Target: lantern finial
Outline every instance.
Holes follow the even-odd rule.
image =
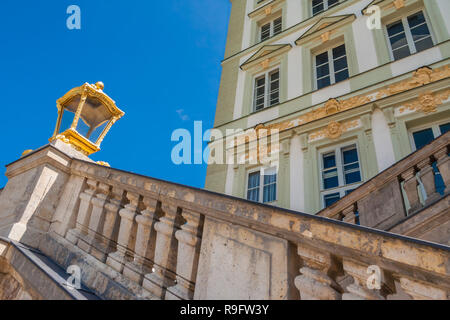
[[[95,84],[95,85],[99,90],[103,90],[104,88],[104,83],[100,81]]]
[[[101,143],[113,124],[124,115],[124,112],[117,107],[112,99],[103,92],[104,86],[103,82],[98,82],[95,84],[86,83],[78,88],[73,89],[57,101],[58,111],[58,118],[54,135],[49,141],[57,139],[69,144],[77,150],[86,155],[89,155],[100,150]]]

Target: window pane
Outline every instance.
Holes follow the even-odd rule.
[[[423,24],[418,26],[410,29],[413,37],[413,39],[416,43],[419,40],[430,36],[430,33],[427,25],[425,24]]]
[[[270,171],[274,171],[275,170],[268,170],[269,173],[264,175],[264,179],[263,198],[263,202],[265,203],[272,202],[276,200],[276,186],[277,174],[274,172],[275,173],[270,173]]]
[[[259,194],[260,176],[260,171],[249,174],[248,179],[248,184],[247,199],[253,201],[259,201]]]
[[[338,72],[344,69],[347,69],[348,65],[347,64],[347,58],[344,56],[339,58],[335,60],[334,61],[334,66],[335,72]]]
[[[329,74],[329,67],[328,63],[317,68],[317,78],[319,79],[325,76],[328,76]]]
[[[350,184],[358,182],[362,181],[361,180],[361,176],[360,172],[359,163],[355,163],[350,165],[344,166],[344,172],[345,180],[345,184]]]
[[[348,70],[345,70],[335,74],[336,83],[340,82],[341,81],[345,80],[349,78]]]
[[[420,149],[434,140],[434,135],[431,128],[413,133],[413,136],[417,151],[419,149]]]
[[[403,58],[411,54],[407,43],[406,36],[402,22],[398,20],[398,22],[392,24],[387,27],[387,29],[395,61],[396,60]]]
[[[317,88],[319,89],[329,86],[331,84],[330,79],[330,77],[325,77],[327,78],[323,78],[317,81]]]
[[[450,129],[450,123],[446,123],[448,124],[444,124],[439,126],[441,133],[442,134],[443,134],[447,133]]]
[[[315,15],[323,11],[324,9],[324,5],[323,0],[314,0],[312,1],[313,15]]]
[[[342,45],[337,47],[332,50],[333,52],[333,58],[336,59],[338,58],[346,55],[345,46],[346,45]]]
[[[336,202],[340,200],[340,194],[338,193],[332,193],[334,194],[325,195],[324,197],[324,201],[325,207],[329,207],[330,206]]]
[[[352,163],[357,162],[359,161],[358,156],[357,149],[355,148],[350,148],[348,149],[344,149],[343,152],[343,163],[345,164],[343,165]]]
[[[328,0],[328,6],[329,8],[337,4],[338,4],[339,0]]]
[[[402,23],[401,21],[397,21],[397,22],[391,24],[387,26],[387,29],[389,37],[391,37],[397,34],[402,33],[404,32],[404,28]]]
[[[282,19],[281,17],[279,18],[274,20],[274,35],[281,33],[282,29]]]
[[[316,56],[316,66],[318,66],[328,62],[328,52],[325,52]]]
[[[339,186],[338,175],[337,168],[336,168],[334,169],[333,169],[326,171],[323,172],[323,184],[324,190],[325,190],[337,187]]]
[[[267,24],[262,26],[261,29],[261,41],[263,41],[269,38],[270,38],[270,23]]]
[[[408,17],[408,23],[410,27],[411,28],[412,28],[416,26],[425,22],[425,18],[422,12],[419,12],[415,14]]]
[[[279,72],[277,71],[270,74],[270,100],[269,105],[271,106],[279,103]]]
[[[254,92],[255,98],[255,110],[259,110],[264,108],[265,102],[265,75],[261,77],[256,79],[255,82],[255,94]]]
[[[394,50],[393,51],[394,60],[398,60],[406,57],[410,55],[410,50],[408,46],[404,46],[404,47]]]
[[[325,154],[323,157],[323,163],[324,169],[326,169],[336,167],[336,158],[334,152],[333,153]]]
[[[422,51],[430,48],[433,46],[433,42],[431,37],[427,37],[429,38],[425,38],[416,42],[415,43],[416,48],[417,52],[421,52]]]

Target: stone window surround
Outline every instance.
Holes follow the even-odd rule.
[[[256,172],[260,172],[259,199],[258,203],[263,203],[263,197],[264,183],[263,179],[265,171],[273,169],[275,169],[276,173],[277,173],[276,184],[276,198],[274,201],[266,203],[267,204],[276,204],[279,198],[279,190],[280,192],[279,183],[279,168],[278,164],[268,164],[270,165],[260,166],[250,166],[245,169],[245,192],[244,199],[248,199],[247,198],[248,185],[249,175]]]
[[[269,41],[273,38],[283,33],[286,28],[286,1],[278,1],[274,4],[274,8],[269,14],[265,14],[263,10],[262,13],[253,16],[251,12],[249,15],[251,19],[251,26],[250,24],[251,32],[251,44],[255,45]],[[270,37],[262,41],[261,40],[261,26],[269,22],[273,22],[276,18],[282,18],[282,28],[281,32],[275,35],[271,33]],[[271,3],[276,1],[272,1],[267,3],[267,5]],[[266,5],[261,6],[265,7]]]
[[[252,88],[252,104],[251,112],[260,111],[255,109],[256,105],[256,94],[255,89],[256,91],[255,82],[256,80],[264,75],[265,77],[265,86],[264,103],[264,107],[259,110],[263,110],[279,104],[280,103],[281,81],[281,73],[280,66],[278,63],[277,65],[266,69],[260,72],[253,75]],[[270,79],[270,75],[278,70],[279,76],[278,80],[279,82],[279,100],[277,104],[270,105],[270,86],[271,82]]]
[[[302,56],[302,66],[305,67],[303,71],[304,78],[303,85],[303,92],[306,93],[317,91],[316,76],[315,64],[314,57],[319,53],[342,44],[345,44],[349,78],[359,73],[356,58],[357,60],[356,50],[353,43],[347,39],[353,36],[352,32],[351,25],[344,25],[334,31],[326,42],[321,42],[320,37],[302,45],[304,54]],[[336,84],[332,84],[325,88],[329,88]]]
[[[345,42],[343,38],[342,40],[335,42],[334,43],[329,45],[325,48],[312,52],[313,74],[313,90],[321,90],[317,88],[317,75],[316,56],[321,54],[325,52],[328,52],[328,56],[329,60],[328,61],[329,67],[330,85],[327,86],[320,89],[322,89],[331,86],[337,83],[338,83],[334,78],[335,69],[334,71],[333,58],[334,58],[331,52],[332,52],[333,49],[345,44]],[[347,71],[349,68],[348,63],[347,46],[345,46],[346,53],[345,56],[347,60]],[[344,81],[348,79],[348,78],[344,80]]]
[[[348,190],[354,189],[360,186],[363,182],[363,169],[361,163],[361,154],[359,146],[358,141],[353,139],[354,140],[348,140],[340,143],[336,143],[331,146],[317,149],[318,155],[320,162],[319,168],[320,188],[320,195],[321,205],[323,209],[325,207],[324,198],[327,195],[335,193],[339,193],[341,198],[345,196],[345,192]],[[346,185],[344,181],[343,168],[343,164],[340,158],[342,154],[342,150],[346,148],[351,146],[355,146],[357,151],[358,156],[359,168],[362,181]],[[323,184],[323,155],[335,151],[337,172],[338,174],[339,186],[331,189],[324,189]],[[343,186],[339,183],[344,182]]]
[[[385,43],[386,47],[389,52],[390,58],[392,62],[396,61],[393,56],[391,45],[389,41],[389,38],[387,30],[387,26],[397,21],[402,20],[407,17],[421,11],[424,15],[428,28],[430,32],[433,43],[433,47],[437,43],[432,21],[430,19],[427,12],[426,8],[422,5],[418,6],[408,6],[404,8],[393,13],[389,14],[382,15],[382,28],[385,39]],[[412,52],[411,55],[412,55],[419,52]],[[408,42],[409,45],[409,39]]]
[[[243,102],[243,108],[242,115],[250,115],[279,105],[286,100],[287,76],[286,68],[287,62],[287,52],[283,52],[282,54],[276,56],[270,60],[269,64],[265,70],[260,67],[253,67],[245,71],[246,73],[245,78]],[[278,67],[280,73],[279,76],[279,103],[271,106],[268,106],[260,110],[256,111],[254,109],[254,83],[256,78],[264,73],[272,71]]]

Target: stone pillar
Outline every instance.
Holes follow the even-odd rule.
[[[425,203],[426,206],[439,198],[439,194],[436,191],[436,187],[434,174],[434,170],[432,166],[429,157],[418,164],[419,174],[420,179],[423,185],[427,197]]]
[[[400,284],[402,289],[415,300],[447,300],[447,294],[445,290],[441,289],[429,284],[406,278],[402,277],[400,280]]]
[[[99,183],[96,196],[91,199],[92,209],[89,222],[89,226],[87,232],[87,236],[80,236],[77,244],[79,248],[88,253],[90,253],[92,245],[96,239],[100,239],[99,235],[102,224],[104,221],[104,211],[105,204],[109,195],[110,190],[110,186],[103,183]]]
[[[187,222],[175,234],[175,236],[178,241],[178,252],[176,272],[177,273],[176,277],[177,285],[167,289],[166,300],[192,300],[194,296],[195,284],[197,273],[199,257],[203,223],[202,219],[200,214],[183,208],[182,216]]]
[[[356,206],[357,205],[353,204],[342,211],[342,215],[343,217],[342,221],[349,223],[356,224]]]
[[[124,189],[113,187],[111,191],[111,196],[104,206],[105,210],[105,217],[101,234],[101,238],[100,241],[95,241],[92,246],[91,250],[91,254],[99,260],[105,262],[107,257],[109,253],[113,252],[113,247],[115,242],[113,238],[114,236],[114,232],[117,220],[119,216],[119,211],[121,208],[121,204],[123,199]]]
[[[403,189],[404,189],[410,205],[410,208],[408,212],[410,214],[416,211],[421,208],[421,204],[420,202],[417,188],[418,184],[416,177],[415,169],[413,168],[408,169],[408,170],[401,174],[401,177],[404,181]]]
[[[92,180],[88,178],[87,183],[88,188],[80,194],[80,204],[76,221],[76,225],[74,229],[69,230],[65,238],[71,243],[76,244],[80,235],[87,229],[90,218],[90,214],[92,209],[91,200],[94,196],[97,186],[97,181]]]
[[[143,202],[145,208],[140,214],[136,216],[136,221],[138,225],[135,248],[135,255],[133,261],[125,264],[124,270],[123,274],[127,277],[140,284],[145,273],[150,272],[151,265],[149,265],[147,254],[150,251],[154,251],[154,244],[155,236],[154,224],[157,222],[156,215],[157,200],[152,198],[144,197]]]
[[[163,298],[169,281],[171,276],[166,272],[171,266],[171,255],[173,255],[174,239],[174,226],[178,208],[175,206],[163,203],[162,208],[165,215],[159,219],[161,220],[155,224],[155,229],[157,232],[153,272],[144,276],[143,287],[159,298]]]
[[[139,195],[128,191],[126,197],[130,202],[119,212],[121,219],[118,238],[117,245],[117,251],[113,253],[109,254],[106,263],[118,272],[122,272],[123,270],[126,255],[129,250],[129,246],[133,226],[139,199]]]
[[[448,154],[447,148],[443,148],[433,155],[437,160],[437,166],[439,170],[443,180],[446,187],[445,191],[444,191],[446,194],[450,192],[450,158]]]
[[[352,284],[348,285],[346,289],[350,293],[345,293],[341,296],[343,300],[384,300],[387,293],[385,282],[385,278],[382,270],[378,268],[379,274],[371,272],[368,265],[351,260],[345,259],[343,261],[343,270],[352,277],[354,281]],[[373,277],[374,281],[369,283],[373,286],[369,288],[368,280],[370,281],[369,277]]]
[[[295,278],[295,285],[300,292],[300,298],[303,300],[340,300],[341,296],[340,289],[337,283],[327,274],[334,269],[334,264],[329,253],[321,252],[319,250],[305,247],[301,245],[298,245],[298,253],[305,265],[300,269],[301,275]]]

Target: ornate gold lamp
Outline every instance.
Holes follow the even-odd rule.
[[[124,115],[124,112],[117,107],[112,99],[103,92],[104,86],[102,82],[98,82],[95,84],[90,84],[86,83],[81,86],[71,90],[61,98],[57,100],[58,116],[55,131],[50,141],[51,142],[58,139],[73,146],[73,147],[87,156],[100,150],[100,145],[106,135],[114,123]]]

